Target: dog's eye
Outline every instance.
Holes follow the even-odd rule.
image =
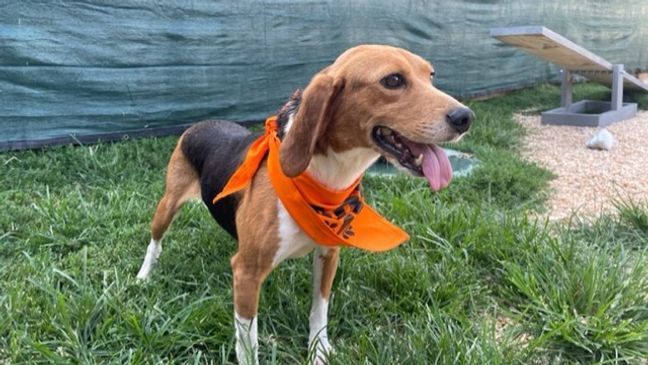
[[[430,74],[430,78],[431,82],[433,82],[435,75],[435,71],[432,71]]]
[[[405,79],[402,75],[398,73],[388,75],[381,80],[381,84],[385,87],[389,89],[393,89],[400,88],[404,86],[405,86]]]

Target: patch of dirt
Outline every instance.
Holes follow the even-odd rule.
[[[613,212],[613,200],[631,200],[637,202],[648,200],[648,111],[639,111],[635,118],[615,123],[607,128],[617,141],[611,151],[589,150],[584,144],[595,134],[597,127],[581,127],[541,125],[539,116],[516,115],[516,120],[527,128],[527,132],[522,151],[524,157],[554,172],[558,176],[551,183],[550,197],[547,204],[549,219],[554,220],[569,218],[574,213],[583,218],[591,218],[606,212]]]
[[[507,331],[519,325],[512,319],[508,317],[504,316],[498,316],[495,321],[495,340],[499,343],[503,340],[506,331]],[[514,343],[522,347],[526,347],[530,341],[535,338],[532,335],[525,332],[522,332],[517,335],[514,340]]]

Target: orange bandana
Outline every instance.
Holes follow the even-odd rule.
[[[360,178],[346,190],[330,190],[311,177],[307,172],[292,179],[284,175],[279,162],[279,154],[280,140],[277,135],[277,127],[276,116],[266,119],[265,134],[253,142],[246,155],[245,159],[230,179],[222,191],[214,198],[213,203],[226,196],[245,188],[252,180],[264,157],[268,154],[267,165],[269,176],[277,195],[291,216],[303,231],[316,242],[325,246],[345,245],[372,251],[384,251],[394,248],[409,239],[408,234],[389,222],[365,203],[360,191]]]

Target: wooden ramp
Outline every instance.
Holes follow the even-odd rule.
[[[562,67],[561,108],[556,109],[543,113],[543,123],[555,124],[588,125],[601,126],[633,117],[636,113],[636,104],[622,102],[623,89],[648,91],[648,85],[623,70],[623,65],[613,64],[553,31],[542,26],[525,26],[521,27],[491,28],[491,35],[501,41],[518,47],[538,57]],[[581,101],[572,105],[571,98],[571,88],[572,84],[571,73],[577,73],[593,81],[601,83],[612,88],[612,102]]]

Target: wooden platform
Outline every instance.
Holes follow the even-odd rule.
[[[507,27],[491,29],[491,35],[501,41],[518,47],[540,58],[581,75],[593,81],[612,87],[612,74],[613,64],[582,47],[559,34],[543,26],[524,26],[522,27]],[[648,91],[648,85],[623,70],[624,89],[644,90]]]
[[[636,114],[637,105],[633,103],[623,103],[623,90],[628,89],[648,91],[648,85],[625,71],[622,64],[613,64],[553,31],[542,26],[525,26],[521,27],[491,28],[491,35],[501,41],[518,47],[540,58],[560,66],[562,75],[561,94],[561,107],[542,113],[542,123],[585,126],[596,126],[603,127],[615,122],[631,118]],[[612,87],[612,101],[606,102],[585,100],[572,104],[572,73],[577,73],[591,80]]]

